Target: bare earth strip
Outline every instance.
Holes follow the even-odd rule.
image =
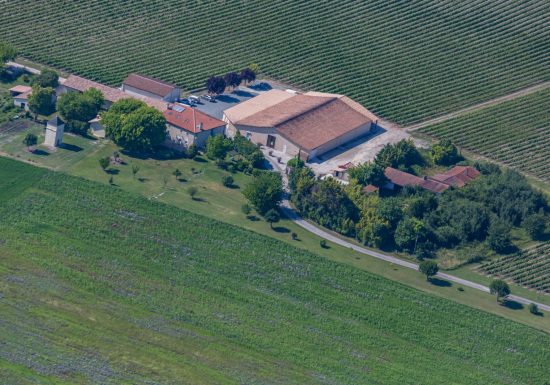
[[[449,120],[453,118],[467,114],[492,106],[537,92],[546,89],[550,87],[550,81],[528,87],[518,91],[493,99],[447,114],[415,124],[401,128],[409,131],[413,131],[436,124]],[[383,122],[391,126],[395,126],[395,123]]]

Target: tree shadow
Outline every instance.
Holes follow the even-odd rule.
[[[142,183],[147,181],[150,180],[144,177],[140,177],[138,178],[137,178],[139,182],[143,182]]]
[[[510,300],[506,300],[506,299],[502,302],[502,306],[503,306],[512,310],[520,310],[524,308],[524,305],[516,301]]]
[[[273,227],[273,230],[278,233],[289,233],[290,231],[291,230],[285,227],[279,226],[275,227]]]
[[[233,95],[234,94],[241,97],[253,97],[254,95],[252,93],[245,91],[240,90],[237,90],[233,91]]]
[[[216,98],[220,101],[226,103],[239,103],[240,101],[239,99],[228,95],[223,94],[225,95],[220,95]]]
[[[247,215],[246,218],[251,221],[255,222],[260,220],[257,216],[253,215]]]
[[[207,160],[200,156],[197,156],[193,158],[194,161],[200,163],[206,163],[207,161]]]
[[[452,285],[452,283],[448,281],[433,277],[428,281],[432,284],[439,287],[451,287]]]
[[[50,154],[50,153],[44,150],[40,149],[35,149],[32,153],[38,156],[49,156]]]
[[[206,202],[206,199],[199,197],[193,197],[191,198],[193,201],[202,202]]]
[[[77,152],[79,152],[83,150],[83,148],[74,144],[62,143],[60,147],[63,149],[70,151]]]
[[[120,172],[120,170],[112,168],[110,168],[105,170],[106,173],[112,175],[118,175]]]

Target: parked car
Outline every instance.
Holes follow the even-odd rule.
[[[208,95],[203,95],[203,99],[207,100],[211,102],[214,102],[215,101],[215,97],[211,95],[207,94]]]
[[[200,97],[195,95],[190,95],[188,98],[189,101],[196,103],[200,103]]]

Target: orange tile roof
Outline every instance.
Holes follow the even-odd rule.
[[[123,84],[129,86],[163,97],[168,95],[177,88],[176,85],[172,84],[153,78],[148,77],[143,75],[132,73],[124,80]]]
[[[384,172],[385,176],[394,184],[402,187],[407,186],[419,186],[427,190],[431,191],[435,193],[440,193],[444,191],[451,186],[436,180],[426,177],[422,178],[402,171],[391,167],[387,167]]]
[[[379,189],[378,187],[371,184],[367,184],[363,189],[363,192],[366,193],[370,193],[378,191]]]
[[[234,124],[256,127],[274,127],[279,134],[306,151],[311,151],[337,138],[342,135],[377,119],[375,115],[354,101],[342,95],[316,92],[309,92],[305,94],[294,94],[279,90],[272,90],[248,100],[224,112],[227,118]],[[246,113],[248,106],[253,113]]]
[[[191,107],[181,105],[182,111],[171,109],[164,111],[164,116],[167,122],[172,125],[179,128],[195,134],[201,131],[211,130],[216,128],[225,126],[226,123]]]
[[[167,106],[166,102],[143,96],[130,95],[119,89],[110,87],[75,75],[71,75],[61,84],[65,87],[81,92],[83,92],[91,88],[95,88],[102,92],[104,99],[112,103],[125,98],[132,98],[140,100],[147,104],[149,106],[157,109],[162,112],[166,110]]]
[[[443,173],[435,175],[432,179],[457,187],[462,187],[473,180],[479,177],[480,173],[478,170],[470,166],[456,166],[451,169]]]
[[[18,85],[9,89],[10,92],[12,93],[19,94],[26,93],[32,91],[32,87],[24,85]]]

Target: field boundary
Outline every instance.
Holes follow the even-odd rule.
[[[394,122],[389,124],[395,126],[407,131],[414,131],[458,117],[490,107],[525,96],[550,88],[550,81],[540,83],[499,97],[452,112],[441,116],[408,126],[397,126]]]

